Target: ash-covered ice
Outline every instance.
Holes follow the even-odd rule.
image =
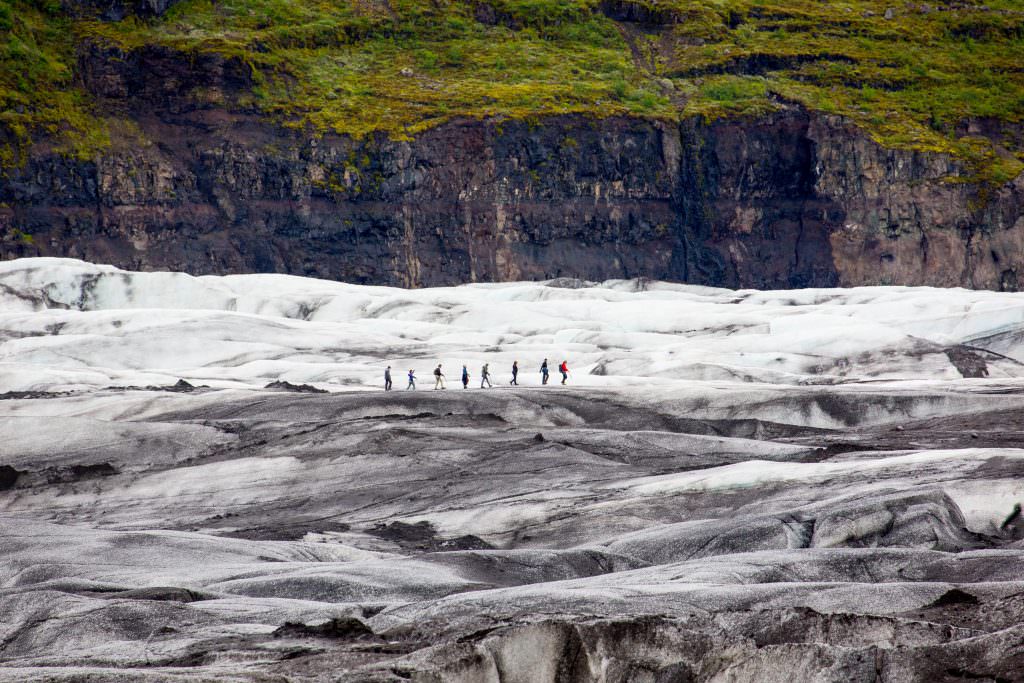
[[[269,275],[210,277],[130,272],[68,260],[29,259],[0,263],[0,680],[103,681],[860,681],[1023,680],[1024,665],[1024,294],[895,287],[760,292],[620,281],[557,288],[543,283],[494,284],[408,291]],[[441,362],[450,388],[434,392],[431,371]],[[495,389],[478,389],[482,363],[490,364]],[[547,357],[553,382],[541,387],[538,369]],[[565,388],[554,368],[564,359],[571,369]],[[390,364],[396,389],[383,392],[383,371]],[[405,391],[407,370],[416,369],[418,391]],[[509,386],[511,362],[520,362],[519,386]],[[457,381],[463,363],[472,375],[468,391]]]

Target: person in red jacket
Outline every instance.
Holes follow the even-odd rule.
[[[561,384],[565,386],[567,379],[569,370],[567,365],[567,361],[563,360],[559,367],[559,371],[562,375],[562,379]]]

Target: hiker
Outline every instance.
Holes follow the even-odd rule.
[[[385,386],[385,391],[391,391],[392,387],[391,366],[387,366],[384,374]]]
[[[489,378],[489,364],[485,363],[482,368],[481,373],[481,388],[484,388],[484,383],[486,382],[488,388],[493,387]]]
[[[517,378],[518,372],[518,362],[514,360],[512,368],[512,378],[510,382],[510,385],[518,386]]]
[[[461,379],[464,390],[468,388],[469,376],[468,370],[466,365],[463,365]]]
[[[440,389],[446,389],[445,382],[445,377],[442,371],[442,365],[438,364],[434,371],[435,381],[435,390]]]
[[[542,364],[540,371],[542,375],[542,384],[545,385],[548,383],[549,375],[548,363],[548,359],[545,358]]]
[[[413,369],[408,370],[408,381],[407,390],[416,390],[415,379],[415,374]]]
[[[569,370],[567,365],[567,361],[563,360],[558,369],[562,376],[561,384],[565,386],[567,379]]]

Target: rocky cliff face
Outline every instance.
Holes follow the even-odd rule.
[[[169,269],[200,273],[264,271],[412,287],[487,280],[514,280],[571,276],[589,279],[647,277],[735,287],[786,287],[874,284],[916,284],[1017,290],[1024,270],[1024,176],[993,190],[969,182],[969,171],[944,155],[885,149],[842,120],[791,106],[761,119],[688,120],[679,125],[631,118],[551,117],[532,121],[456,120],[405,141],[312,136],[280,128],[247,110],[238,97],[250,84],[245,64],[216,57],[189,59],[160,47],[127,52],[94,47],[83,50],[80,68],[85,85],[109,107],[137,123],[138,130],[122,130],[111,151],[90,161],[73,160],[36,148],[25,165],[0,178],[0,247],[4,258],[33,255],[71,256],[136,269]]]
[[[130,16],[141,17],[148,17],[161,15],[168,10],[175,0],[63,0],[60,5],[64,11],[73,16],[80,17],[93,17],[108,21],[118,21]]]

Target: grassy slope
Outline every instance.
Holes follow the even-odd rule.
[[[984,180],[1003,181],[1021,172],[1024,152],[958,134],[967,118],[990,117],[1018,122],[1024,120],[1024,0],[990,0],[986,5],[901,3],[872,0],[622,0],[659,20],[658,26],[618,23],[600,13],[597,0],[486,0],[497,25],[478,22],[480,1],[435,0],[183,0],[161,19],[148,22],[131,19],[114,24],[68,20],[19,0],[0,0],[0,29],[5,5],[13,7],[13,24],[0,65],[4,123],[24,137],[34,128],[64,131],[65,148],[81,153],[103,144],[103,122],[89,114],[88,101],[69,83],[74,41],[89,39],[130,47],[157,43],[190,52],[210,51],[245,59],[259,75],[250,103],[288,125],[360,135],[379,130],[403,138],[454,116],[535,116],[552,113],[633,114],[670,119],[686,116],[750,115],[772,110],[782,98],[848,117],[886,145],[950,152],[970,162]],[[26,60],[33,65],[25,76],[11,65]],[[23,114],[11,114],[11,102],[21,103]]]

